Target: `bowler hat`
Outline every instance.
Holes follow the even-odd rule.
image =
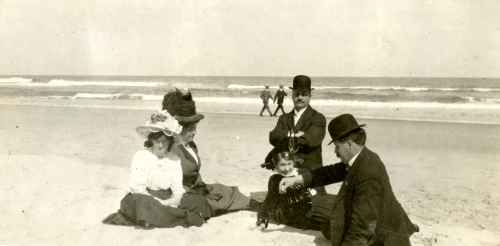
[[[314,90],[314,88],[311,88],[311,80],[308,76],[302,75],[298,75],[294,77],[293,82],[293,87],[288,87],[291,89],[298,91],[307,91]]]
[[[328,126],[328,130],[332,140],[328,145],[329,145],[336,140],[346,136],[350,133],[364,126],[366,126],[366,124],[358,125],[358,124],[355,118],[350,114],[345,114],[338,116],[331,120]]]
[[[162,109],[166,110],[180,122],[198,122],[205,117],[201,114],[197,114],[196,111],[195,101],[192,100],[192,94],[188,91],[184,93],[179,90],[176,87],[175,90],[170,92],[165,95],[162,104]]]

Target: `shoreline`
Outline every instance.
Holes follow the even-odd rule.
[[[79,103],[70,104],[65,101],[58,101],[57,104],[50,104],[56,102],[53,100],[44,100],[36,102],[0,102],[0,105],[9,106],[28,106],[51,107],[55,108],[59,107],[64,108],[83,108],[92,109],[123,110],[146,111],[156,111],[160,109],[159,105],[162,101],[140,101],[139,106],[141,107],[137,107],[136,103],[126,102],[124,106],[106,104],[106,103],[94,105],[83,105],[81,104],[87,101],[95,102],[95,100],[78,99]],[[500,125],[500,121],[473,121],[469,120],[463,121],[441,119],[422,119],[403,117],[381,117],[362,115],[358,115],[351,113],[357,118],[371,120],[382,120],[403,121],[418,122],[441,123],[471,124],[486,125]],[[220,114],[256,115],[258,115],[257,111],[262,104],[256,105],[252,104],[251,107],[256,108],[255,112],[240,112],[233,110],[220,111],[214,110],[208,110],[206,109],[215,107],[214,105],[219,106],[216,104],[226,104],[224,103],[217,103],[211,102],[209,106],[205,106],[200,103],[197,104],[201,110],[197,110],[201,113]],[[327,109],[326,112],[322,112],[325,107],[315,107],[312,105],[317,111],[324,114],[328,118],[333,118],[341,114],[335,114],[328,112],[336,109]],[[357,107],[349,106],[351,108],[356,108],[355,112],[361,110]],[[264,112],[265,117],[268,117],[267,112]],[[290,108],[291,105],[284,105]],[[415,111],[419,111],[419,109],[414,109]],[[274,109],[271,110],[273,113]]]

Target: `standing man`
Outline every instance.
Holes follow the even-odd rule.
[[[283,179],[280,183],[280,192],[284,193],[288,187],[300,184],[309,187],[322,186],[337,182],[344,181],[334,202],[332,218],[330,222],[330,234],[332,245],[337,246],[365,245],[374,246],[389,245],[410,246],[409,237],[415,232],[419,231],[418,226],[412,223],[394,195],[385,166],[377,154],[365,147],[366,133],[361,127],[366,125],[359,125],[354,117],[349,114],[344,114],[333,119],[328,126],[329,133],[335,146],[335,154],[341,159],[341,163],[326,166],[292,178]]]
[[[273,98],[269,91],[269,85],[266,85],[265,88],[265,90],[261,92],[260,97],[263,101],[264,106],[263,107],[260,113],[260,116],[264,116],[262,114],[266,108],[269,113],[271,117],[273,116],[268,105],[268,103],[269,99],[273,100]]]
[[[278,100],[278,106],[275,111],[274,116],[276,116],[279,109],[281,109],[283,114],[285,114],[285,112],[282,103],[283,105],[284,97],[288,95],[287,94],[283,89],[283,85],[279,85],[280,89],[276,92],[273,102],[274,103],[276,103],[276,100]]]
[[[301,165],[297,167],[300,173],[314,170],[323,166],[322,161],[322,143],[326,133],[326,118],[320,113],[315,110],[309,105],[311,98],[311,91],[315,88],[311,88],[311,80],[308,76],[298,75],[293,80],[292,94],[292,98],[294,105],[294,109],[290,112],[280,116],[276,126],[269,134],[269,141],[274,147],[273,151],[290,148],[290,143],[293,143],[296,152],[295,154]],[[327,194],[323,186],[315,189],[320,194]],[[267,163],[271,163],[272,154],[269,154],[265,161]]]

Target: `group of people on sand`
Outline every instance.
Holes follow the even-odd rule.
[[[261,167],[272,170],[268,183],[268,193],[262,203],[241,194],[237,187],[204,183],[200,173],[201,161],[194,139],[197,125],[205,116],[196,112],[195,103],[190,92],[183,93],[177,89],[164,95],[161,112],[152,115],[145,125],[136,128],[136,132],[145,139],[144,149],[137,152],[132,159],[129,182],[130,192],[122,199],[119,211],[107,217],[103,222],[108,224],[125,225],[134,225],[146,228],[184,226],[201,226],[214,216],[221,215],[227,211],[248,210],[258,212],[256,224],[268,226],[269,221],[302,229],[321,230],[333,245],[410,245],[409,237],[418,230],[418,226],[412,223],[394,195],[385,166],[377,154],[369,150],[365,145],[367,133],[351,114],[338,115],[326,125],[326,118],[309,105],[312,95],[311,80],[308,76],[300,75],[294,78],[292,90],[293,110],[280,116],[274,129],[268,133],[272,148]],[[322,166],[322,145],[327,129],[332,140],[329,145],[333,143],[335,153],[341,161],[335,165]],[[323,186],[342,181],[341,189],[328,206],[328,212],[322,219],[318,219],[318,209],[328,195]]]

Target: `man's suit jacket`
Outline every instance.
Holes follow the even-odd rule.
[[[323,166],[322,161],[322,147],[321,147],[326,131],[326,118],[320,113],[309,106],[303,113],[296,125],[294,125],[294,111],[284,114],[280,116],[276,126],[269,134],[269,142],[275,147],[272,152],[276,150],[282,150],[287,149],[289,139],[288,134],[291,128],[299,131],[303,131],[304,135],[298,138],[297,144],[300,148],[296,154],[298,158],[303,160],[302,166],[298,167],[300,172],[318,168]],[[272,153],[266,157],[266,162],[269,162],[272,157]]]
[[[196,156],[192,156],[184,146],[180,145],[172,147],[172,151],[180,157],[183,174],[183,185],[190,187],[191,185],[202,184],[203,182],[200,172],[201,166],[201,160],[199,159],[197,147],[194,142],[190,142],[189,144],[196,154]],[[193,158],[197,158],[197,162],[195,159]]]
[[[334,207],[334,214],[343,214],[343,218],[334,218],[339,221],[332,220],[332,224],[343,224],[343,227],[331,232],[332,242],[338,239],[342,246],[353,245],[371,245],[366,242],[380,241],[389,246],[410,246],[409,237],[418,229],[410,220],[393,193],[385,166],[377,154],[364,147],[354,162],[351,168],[342,163],[331,165],[303,174],[304,182],[306,187],[317,187],[337,182],[344,181],[339,191]]]
[[[284,96],[287,96],[287,93],[283,90],[278,90],[275,95],[274,100],[274,102],[278,101],[278,104],[283,104],[284,98]]]
[[[273,98],[269,91],[267,90],[265,90],[261,92],[260,97],[263,101],[264,104],[268,104],[268,101],[270,97],[272,101],[273,99]]]

